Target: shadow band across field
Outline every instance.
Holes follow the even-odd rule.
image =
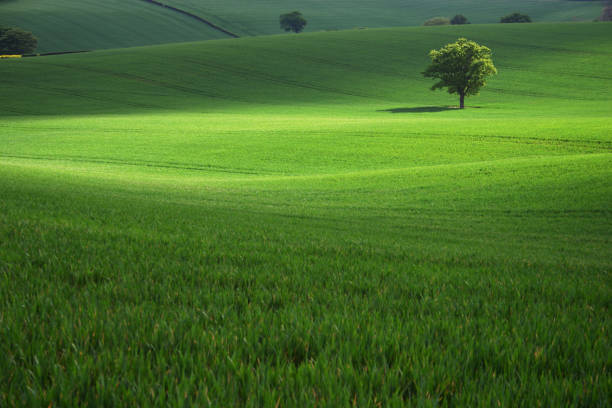
[[[444,106],[424,106],[422,107],[398,108],[379,110],[379,112],[402,113],[420,113],[439,112],[451,110],[458,110],[458,107]]]

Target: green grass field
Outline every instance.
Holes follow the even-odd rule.
[[[591,21],[599,16],[603,7],[601,1],[537,0],[488,0],[485,5],[481,0],[364,0],[205,0],[160,0],[162,2],[191,12],[241,36],[281,33],[278,20],[280,14],[298,9],[304,13],[308,21],[307,31],[349,29],[357,27],[382,27],[420,25],[427,19],[437,16],[452,16],[458,13],[465,14],[472,23],[497,23],[501,16],[517,11],[529,14],[536,22],[557,21]],[[0,24],[18,26],[33,32],[39,39],[39,52],[117,48],[185,41],[191,41],[224,38],[228,36],[197,21],[167,9],[149,4],[141,0],[0,0]]]
[[[50,52],[128,47],[175,42],[226,38],[226,35],[197,21],[166,9],[137,0],[0,0],[0,25],[18,26],[34,33],[39,41],[37,52],[41,53]]]
[[[280,14],[296,10],[302,11],[308,22],[306,31],[334,30],[366,27],[418,26],[428,19],[437,16],[445,16],[451,18],[457,14],[463,14],[473,23],[498,23],[501,16],[517,11],[529,14],[535,22],[558,21],[591,21],[600,15],[603,6],[601,1],[537,0],[489,0],[485,2],[481,0],[359,0],[255,0],[164,0],[168,3],[203,16],[232,31],[242,35],[276,34],[280,32],[278,20]]]
[[[405,406],[609,406],[611,402],[612,200],[611,74],[612,26],[603,22],[384,29],[257,37],[95,52],[87,54],[0,61],[3,89],[0,105],[0,406]],[[427,52],[454,40],[462,35],[491,47],[499,74],[459,112],[455,96],[427,90],[431,83],[419,74],[427,64]]]

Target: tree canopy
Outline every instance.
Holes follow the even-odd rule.
[[[0,54],[28,54],[35,51],[38,42],[35,36],[30,32],[14,27],[0,27]]]
[[[611,5],[606,6],[602,11],[602,13],[599,19],[599,21],[612,21],[612,2]]]
[[[463,15],[462,14],[458,14],[454,16],[450,21],[451,24],[454,25],[470,24],[470,23],[467,18]]]
[[[501,18],[499,23],[529,23],[533,20],[527,15],[516,12],[511,14],[510,14]]]
[[[280,15],[280,27],[287,32],[292,31],[296,33],[301,32],[304,28],[306,26],[307,22],[303,16],[300,11],[293,11],[293,12],[285,14]]]
[[[486,82],[486,77],[498,73],[491,58],[491,50],[487,47],[478,44],[465,38],[460,38],[454,43],[449,44],[438,50],[431,50],[429,54],[432,62],[422,74],[426,77],[440,80],[432,86],[432,90],[447,88],[450,94],[458,94],[460,98],[460,108],[464,109],[464,96],[477,95]]]

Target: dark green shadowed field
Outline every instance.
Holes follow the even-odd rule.
[[[572,406],[605,407],[611,405],[612,199],[612,93],[612,24],[568,23],[361,30],[200,42],[96,52],[87,54],[0,61],[0,290],[0,406],[418,406]],[[455,40],[461,35],[491,47],[499,74],[460,112],[456,96],[429,91],[432,82],[422,77],[430,50]]]
[[[600,15],[603,5],[602,1],[558,0],[451,0],[286,0],[163,0],[167,3],[205,17],[226,28],[241,35],[275,34],[280,32],[278,19],[279,14],[296,10],[301,11],[307,20],[306,31],[312,31],[399,26],[419,26],[432,17],[443,16],[450,19],[457,14],[464,14],[471,23],[498,23],[501,17],[519,11],[532,17],[534,22],[592,21]]]
[[[400,26],[419,26],[432,17],[443,16],[451,18],[456,14],[463,14],[473,23],[497,23],[501,17],[517,11],[529,14],[535,22],[592,21],[600,15],[603,5],[601,1],[543,0],[453,0],[450,7],[449,0],[198,0],[154,0],[192,14],[236,35],[245,36],[281,33],[278,15],[295,10],[301,10],[307,19],[306,31],[313,31]],[[0,25],[18,26],[34,33],[39,39],[38,53],[117,48],[176,42],[229,38],[227,34],[173,9],[153,4],[148,0],[0,0]]]
[[[229,36],[194,19],[168,9],[140,0],[0,0],[0,25],[17,26],[33,33],[39,39],[37,53],[101,49],[138,46],[174,42],[227,38]]]

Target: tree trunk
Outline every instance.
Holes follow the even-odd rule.
[[[464,109],[464,100],[465,96],[464,94],[460,94],[460,109]]]

